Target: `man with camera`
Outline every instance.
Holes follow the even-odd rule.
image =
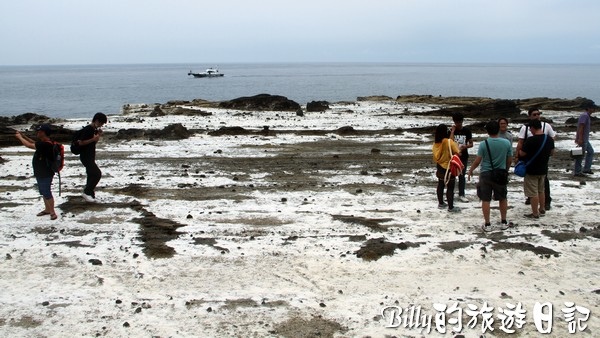
[[[581,114],[578,120],[578,125],[575,142],[577,146],[582,148],[584,155],[576,157],[574,165],[574,176],[579,177],[585,177],[585,174],[593,174],[591,167],[594,154],[594,150],[589,141],[589,137],[591,128],[591,115],[598,107],[592,100],[584,103],[585,112]],[[582,169],[582,163],[584,160],[585,155],[585,161]]]

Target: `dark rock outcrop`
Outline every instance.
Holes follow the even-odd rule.
[[[295,112],[301,108],[298,103],[285,97],[276,95],[264,94],[259,94],[259,95],[248,97],[242,97],[227,101],[221,102],[219,105],[220,108],[243,110],[268,111],[291,111]]]
[[[348,135],[355,134],[356,132],[356,130],[351,126],[344,126],[339,128],[335,131],[340,135]]]
[[[576,126],[577,126],[579,118],[579,116],[575,117],[568,118],[565,122],[565,125]],[[593,127],[596,126],[600,126],[600,120],[599,118],[595,116],[591,116],[591,123]],[[592,128],[593,131],[595,131],[599,128]]]
[[[123,140],[124,139],[128,140],[135,139],[147,139],[151,140],[155,139],[176,140],[185,139],[191,136],[193,132],[191,132],[181,124],[177,123],[178,124],[173,124],[166,127],[161,130],[157,129],[150,129],[148,130],[136,128],[124,129],[119,130],[114,138]]]
[[[33,113],[28,113],[11,117],[0,117],[0,147],[9,146],[16,146],[21,144],[15,137],[16,130],[10,126],[31,124],[29,129],[22,133],[33,140],[36,137],[35,128],[43,123],[51,124],[50,125],[52,132],[51,138],[55,141],[62,143],[70,143],[74,133],[74,131],[67,129],[60,125],[54,124],[55,119],[52,119],[46,116]]]
[[[166,109],[162,109],[169,115],[175,115],[196,116],[210,116],[213,114],[212,113],[200,110],[201,109],[193,109],[181,107],[173,107],[175,108]]]
[[[357,101],[392,101],[394,100],[392,97],[380,95],[373,95],[375,96],[371,96],[357,97]]]
[[[309,112],[321,112],[325,111],[329,109],[329,102],[325,101],[312,101],[308,103],[307,102],[306,111]]]
[[[445,107],[435,112],[444,115],[450,115],[455,111],[460,111],[464,113],[466,117],[485,117],[496,118],[502,116],[510,118],[519,116],[522,111],[526,111],[533,107],[543,110],[566,111],[582,111],[587,104],[594,103],[594,101],[587,98],[578,97],[574,99],[567,99],[540,97],[536,98],[518,99],[513,100],[507,99],[496,99],[481,97],[448,97],[428,95],[405,95],[396,97],[396,102],[409,103],[417,103],[443,105],[457,107]]]
[[[159,105],[156,105],[153,110],[151,114],[150,112],[150,117],[154,117],[165,116],[166,114]]]
[[[242,127],[235,126],[233,127],[222,127],[219,129],[215,131],[209,132],[208,135],[213,136],[234,135],[247,135],[252,134],[252,131],[247,130]]]
[[[429,114],[441,115],[450,117],[456,112],[461,112],[467,118],[483,118],[496,119],[500,117],[513,118],[518,117],[521,113],[521,109],[518,107],[516,102],[511,100],[494,100],[490,99],[488,100],[484,100],[478,103],[465,105],[466,106],[449,107],[429,112]]]
[[[582,111],[584,107],[588,104],[594,104],[594,101],[586,98],[580,97],[573,99],[560,99],[554,98],[540,97],[538,98],[530,98],[526,99],[516,100],[521,109],[526,110],[533,107],[543,110],[566,111]]]

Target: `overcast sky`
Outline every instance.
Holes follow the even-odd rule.
[[[1,0],[0,5],[0,65],[99,64],[128,63],[216,63],[239,62],[405,62],[600,63],[600,0],[294,0]]]

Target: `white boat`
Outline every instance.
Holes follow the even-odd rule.
[[[219,70],[214,68],[207,68],[205,72],[201,73],[195,73],[190,70],[188,73],[188,76],[191,76],[190,75],[196,78],[213,77],[220,77],[224,76],[224,74],[219,72]]]

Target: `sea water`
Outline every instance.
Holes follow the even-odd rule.
[[[573,64],[419,64],[397,63],[232,63],[228,64],[177,64],[34,66],[0,66],[0,116],[12,116],[30,112],[61,118],[90,117],[97,112],[117,115],[125,103],[164,103],[168,101],[202,99],[213,101],[227,100],[264,93],[284,96],[303,105],[311,101],[355,101],[359,96],[382,95],[393,97],[411,94],[453,96],[475,96],[511,99],[538,97],[567,98],[586,97],[600,103],[600,64],[577,65]],[[189,71],[201,72],[210,67],[217,67],[226,76],[218,78],[195,78],[187,75]]]

